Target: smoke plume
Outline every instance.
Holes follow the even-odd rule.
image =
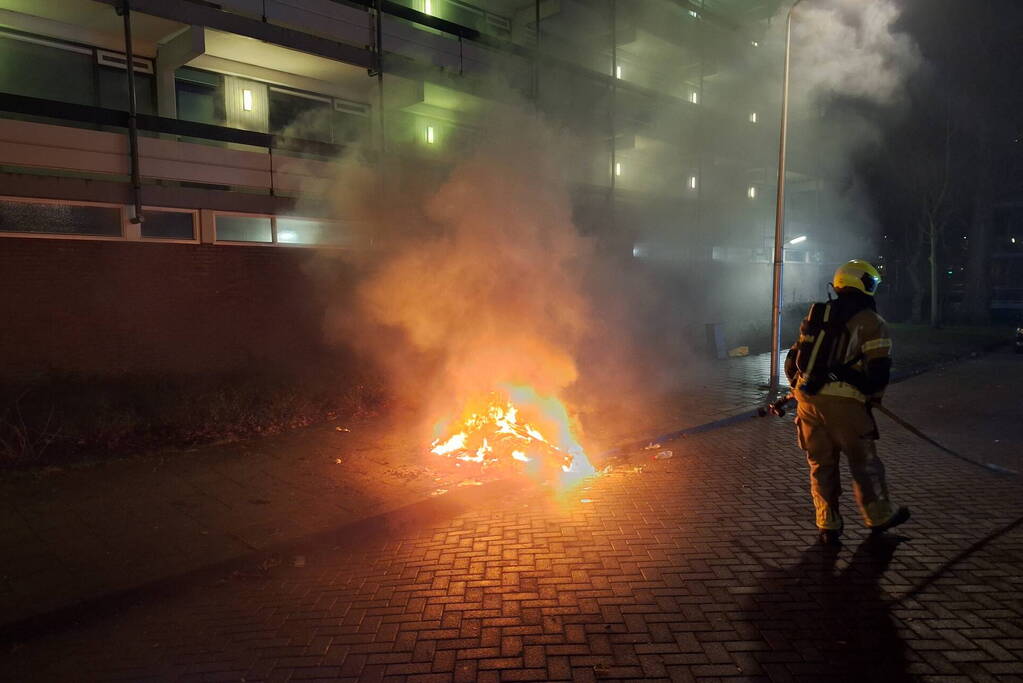
[[[817,98],[839,95],[881,104],[899,101],[905,80],[919,67],[921,57],[918,48],[910,36],[896,28],[901,12],[892,0],[863,1],[859,0],[833,0],[822,3],[808,2],[798,7],[793,25],[793,81],[800,84],[798,91]]]
[[[356,291],[356,317],[348,310],[337,310],[331,321],[334,332],[361,347],[386,368],[397,394],[434,417],[459,413],[466,403],[508,385],[528,385],[544,396],[560,396],[578,379],[577,349],[588,332],[593,309],[583,291],[583,277],[594,253],[588,240],[580,236],[572,222],[571,206],[557,151],[565,146],[552,134],[527,116],[493,126],[480,137],[486,140],[442,179],[407,159],[380,177],[353,163],[344,170],[337,187],[346,189],[341,199],[343,215],[356,216],[372,234],[386,242]]]

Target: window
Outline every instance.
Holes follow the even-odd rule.
[[[122,215],[120,206],[73,203],[64,201],[22,200],[6,198],[0,200],[0,232],[13,233],[114,237],[122,237]]]
[[[277,88],[270,88],[269,97],[269,120],[270,132],[287,139],[306,140],[329,143],[333,142],[332,123],[334,116],[334,108],[330,98],[307,95],[287,91]]]
[[[276,217],[276,228],[277,240],[279,244],[339,246],[347,246],[351,244],[351,235],[342,224],[323,220],[288,217]]]
[[[220,75],[187,68],[181,68],[176,71],[176,79],[175,83],[178,118],[183,120],[222,126],[226,121],[223,81]]]
[[[0,32],[0,91],[14,94],[86,105],[96,105],[96,96],[94,82],[94,71],[95,65],[92,50],[85,48],[13,33]]]
[[[747,197],[752,200],[757,198],[757,190],[756,186],[749,186],[747,189]]]
[[[690,91],[688,99],[690,103],[695,104],[699,104],[699,95],[698,91],[694,89]]]
[[[688,179],[688,183],[687,183],[689,190],[693,190],[697,189],[697,175],[690,175]]]
[[[107,108],[125,111],[129,109],[127,78],[125,70],[99,66],[97,77],[99,106]],[[138,113],[149,114],[155,113],[154,104],[153,77],[136,71],[135,76],[136,98],[136,105]]]
[[[125,111],[129,109],[126,61],[125,54],[103,50],[96,50],[97,61],[96,80],[98,91],[98,104],[102,107]],[[155,113],[155,100],[153,75],[154,71],[152,60],[136,56],[134,60],[134,76],[136,92],[136,106],[139,113],[150,114]]]
[[[756,112],[751,112],[749,115],[748,119],[751,124],[755,124],[758,123],[758,113]]]
[[[273,234],[270,216],[239,215],[229,214],[217,214],[215,219],[216,241],[221,242],[240,242],[273,243]]]
[[[334,111],[332,123],[335,144],[349,143],[364,137],[368,133],[369,127],[368,107],[364,104],[334,99]]]
[[[787,263],[806,263],[809,261],[808,256],[808,252],[804,250],[784,249],[783,252],[783,261]]]
[[[192,241],[196,240],[195,231],[195,211],[178,211],[143,208],[144,219],[141,225],[141,236],[145,239],[179,240]]]

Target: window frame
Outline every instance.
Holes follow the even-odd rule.
[[[310,249],[353,250],[352,245],[279,242],[278,237],[278,217],[315,222],[330,226],[341,226],[342,221],[319,217],[269,214],[212,209],[208,210],[193,208],[143,205],[143,216],[148,212],[157,212],[190,214],[192,218],[193,239],[146,237],[142,235],[142,224],[132,223],[133,207],[126,204],[69,199],[44,198],[0,195],[0,200],[27,204],[48,205],[92,206],[119,209],[120,235],[87,235],[68,233],[51,233],[0,231],[0,238],[17,238],[145,243],[150,244],[215,245]],[[216,217],[220,215],[262,218],[270,218],[272,241],[266,242],[223,240],[216,238]],[[203,239],[204,224],[203,211],[208,211],[212,217],[213,240],[208,242]]]
[[[129,241],[126,225],[129,219],[127,208],[124,204],[67,199],[41,198],[0,195],[0,201],[9,202],[7,201],[29,204],[85,206],[115,208],[119,210],[120,219],[118,223],[120,230],[120,234],[116,236],[108,235],[90,235],[66,233],[48,233],[32,232],[0,231],[0,237],[28,238],[39,239],[58,239],[108,241]]]
[[[275,215],[252,212],[243,212],[220,210],[211,210],[212,220],[213,239],[212,244],[216,245],[247,246],[253,246],[268,247],[277,246],[277,239]],[[218,234],[217,217],[222,215],[231,216],[261,218],[270,218],[271,240],[266,242],[256,241],[245,241],[221,240]]]
[[[132,226],[137,225],[138,229],[137,241],[153,243],[176,244],[201,244],[201,225],[199,215],[201,210],[188,208],[142,205],[143,219],[148,212],[177,213],[187,213],[192,215],[192,239],[147,237],[142,234],[144,223],[136,225],[130,222],[133,212],[129,206],[125,214],[128,225],[124,226],[124,231],[127,235]]]

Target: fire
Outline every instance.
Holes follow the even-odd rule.
[[[459,424],[445,435],[433,439],[430,452],[466,463],[477,463],[481,470],[507,469],[556,479],[561,483],[593,473],[593,469],[572,433],[569,417],[563,404],[556,399],[540,397],[529,387],[508,388],[505,395],[495,393],[476,403]],[[521,414],[523,410],[536,417],[528,423]],[[537,425],[549,430],[546,436]]]

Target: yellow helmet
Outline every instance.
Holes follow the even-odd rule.
[[[852,288],[871,296],[874,295],[881,280],[880,274],[874,266],[864,260],[854,259],[840,266],[835,272],[832,284],[836,291],[840,291],[844,288]]]

